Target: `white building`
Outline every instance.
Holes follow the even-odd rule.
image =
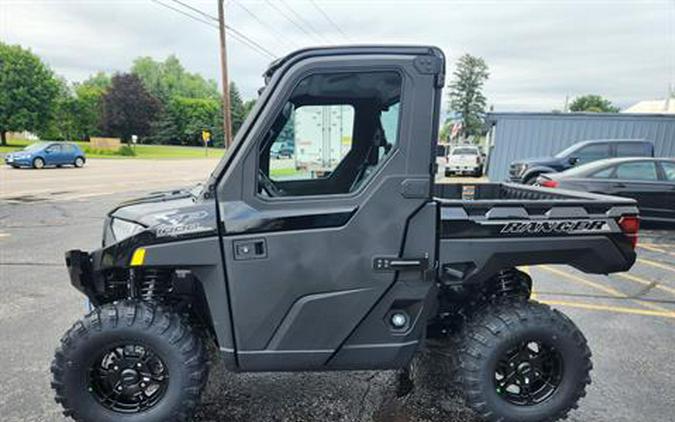
[[[675,98],[671,98],[641,101],[623,110],[622,113],[636,113],[659,114],[675,114]]]

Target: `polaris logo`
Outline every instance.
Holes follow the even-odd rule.
[[[606,220],[557,220],[555,221],[515,221],[509,222],[501,229],[500,233],[505,234],[538,234],[561,233],[567,234],[590,233],[608,232],[612,230]]]

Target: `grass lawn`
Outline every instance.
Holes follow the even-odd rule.
[[[96,151],[89,151],[89,143],[85,142],[75,142],[84,150],[88,158],[136,159],[193,159],[206,158],[204,149],[200,147],[191,147],[164,145],[135,145],[136,156],[126,156]],[[10,139],[7,146],[0,146],[0,154],[21,150],[26,146],[34,142],[32,141],[14,139]],[[209,148],[208,153],[208,158],[220,158],[225,153],[224,149]]]
[[[295,176],[302,173],[294,167],[291,167],[287,168],[272,168],[270,171],[270,176],[273,177],[279,178],[284,177]]]

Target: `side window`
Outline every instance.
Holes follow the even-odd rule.
[[[589,177],[593,178],[609,178],[611,177],[613,172],[614,172],[615,167],[612,166],[598,171],[594,173]]]
[[[616,178],[630,180],[656,180],[658,179],[655,162],[642,161],[640,162],[631,162],[617,165]]]
[[[577,151],[572,153],[570,157],[576,157],[578,160],[578,164],[582,164],[591,162],[610,157],[609,156],[609,144],[594,144],[583,147]]]
[[[288,101],[261,143],[259,149],[258,194],[265,197],[302,196],[350,193],[360,188],[385,162],[398,143],[399,111],[402,79],[398,72],[372,72],[320,74],[308,76],[297,84]]]
[[[675,183],[675,162],[661,161],[661,165],[665,175],[667,181],[674,181]]]
[[[398,138],[399,112],[400,112],[400,104],[401,103],[397,102],[390,106],[385,110],[380,113],[380,120],[384,133],[386,139],[393,145],[397,144]]]
[[[292,114],[282,131],[272,145],[270,151],[270,169],[269,176],[272,181],[297,180],[307,180],[318,179],[330,175],[351,149],[354,126],[354,106],[347,104],[335,105],[305,105],[294,109]]]
[[[50,153],[60,153],[62,149],[61,146],[62,145],[53,144],[46,148],[46,151]]]
[[[617,157],[638,157],[649,156],[649,149],[647,144],[641,143],[617,143],[616,147],[617,149]]]

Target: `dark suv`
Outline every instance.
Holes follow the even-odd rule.
[[[561,172],[577,165],[614,157],[654,157],[654,146],[651,141],[636,139],[607,139],[605,140],[593,140],[578,142],[551,157],[531,158],[512,162],[509,171],[509,179],[517,183],[534,184],[538,176],[545,173]]]

